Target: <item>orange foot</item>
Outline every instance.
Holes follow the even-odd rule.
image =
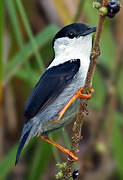
[[[78,161],[78,157],[73,153],[69,150],[63,147],[52,140],[47,137],[46,137],[41,134],[40,137],[42,139],[47,142],[48,142],[53,145],[59,149],[63,152],[71,157],[73,161]]]
[[[58,115],[60,116],[55,120],[52,121],[54,122],[58,122],[63,116],[66,111],[70,106],[77,98],[86,99],[90,99],[92,95],[92,94],[94,91],[94,89],[92,88],[90,88],[90,93],[88,94],[84,94],[82,93],[83,89],[84,88],[80,88],[73,96],[63,108],[59,113]]]

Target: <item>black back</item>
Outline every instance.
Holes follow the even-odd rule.
[[[47,107],[63,90],[71,81],[75,75],[78,71],[80,66],[80,60],[78,59],[74,59],[76,60],[70,60],[62,64],[52,67],[45,71],[45,72],[42,76],[37,84],[29,97],[29,98],[26,105],[25,104],[24,115],[27,123],[31,118],[32,118],[40,111]]]

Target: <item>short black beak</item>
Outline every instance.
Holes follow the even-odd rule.
[[[85,36],[94,32],[96,32],[96,27],[94,26],[88,26],[88,29],[84,32],[79,34],[79,36]]]

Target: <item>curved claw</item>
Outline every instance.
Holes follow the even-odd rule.
[[[90,99],[92,96],[93,91],[94,93],[94,89],[92,88],[90,88],[90,93],[88,94],[84,94],[82,93],[83,89],[84,88],[80,88],[78,92],[77,91],[78,95],[78,98],[86,99]]]

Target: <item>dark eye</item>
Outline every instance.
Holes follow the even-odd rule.
[[[69,38],[73,39],[75,37],[75,33],[73,32],[69,32],[68,35]]]
[[[89,26],[88,25],[87,30],[90,30],[92,28]]]

